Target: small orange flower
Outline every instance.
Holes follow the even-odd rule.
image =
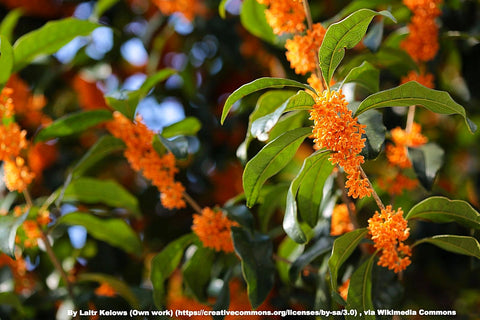
[[[105,101],[103,92],[97,87],[97,83],[95,81],[91,81],[82,76],[77,74],[74,78],[72,85],[74,89],[77,93],[80,106],[85,110],[106,109],[107,105]]]
[[[350,281],[350,279],[347,279],[338,289],[339,292],[342,298],[346,301],[348,296],[348,292]]]
[[[58,157],[58,152],[57,148],[55,144],[43,143],[37,143],[30,147],[28,151],[28,162],[29,166],[38,178],[41,176],[43,171],[54,164]]]
[[[181,13],[187,20],[192,21],[194,20],[195,16],[202,16],[206,14],[206,8],[203,1],[197,0],[151,0],[159,9],[162,14],[167,15],[171,15],[175,13]]]
[[[17,123],[13,122],[8,125],[0,125],[0,161],[10,159],[10,158],[19,156],[21,150],[27,147],[27,143],[26,136],[27,132],[19,127]]]
[[[6,88],[3,88],[0,94],[0,119],[13,117],[14,113],[14,108],[13,101],[11,97],[13,90],[10,88],[4,87]]]
[[[413,123],[410,132],[407,132],[399,127],[391,130],[393,144],[388,144],[386,148],[386,154],[388,161],[389,159],[390,164],[395,165],[401,168],[408,168],[412,166],[412,165],[408,157],[407,147],[418,147],[423,145],[429,140],[421,134],[421,127],[418,123]]]
[[[404,190],[412,190],[418,186],[418,180],[410,178],[401,173],[397,173],[394,177],[390,177],[385,179],[379,179],[378,181],[381,188],[386,190],[389,194],[394,195],[398,195],[402,194]]]
[[[313,72],[307,80],[307,82],[316,92],[316,94],[318,94],[324,91],[325,88],[324,88],[322,80],[314,73]]]
[[[331,228],[330,235],[335,236],[341,235],[351,231],[355,229],[350,219],[348,209],[346,204],[339,204],[334,207],[331,218]]]
[[[215,211],[208,207],[207,207],[202,210],[202,215],[196,214],[193,215],[193,224],[192,229],[202,242],[205,247],[211,248],[217,251],[223,251],[228,253],[234,251],[233,242],[231,236],[231,227],[239,225],[234,221],[229,220],[223,212],[219,211]]]
[[[285,33],[293,33],[302,32],[305,28],[304,19],[305,21],[305,12],[301,1],[289,0],[257,0],[258,2],[267,6],[268,7],[265,11],[266,20],[272,28],[274,33],[278,35]]]
[[[13,161],[10,159],[4,160],[4,176],[5,184],[8,190],[13,191],[23,192],[27,187],[33,180],[35,176],[35,174],[29,170],[29,169],[25,164],[25,160],[21,157],[16,157]]]
[[[410,258],[411,254],[411,248],[403,243],[409,236],[410,232],[407,226],[407,222],[403,217],[403,212],[400,207],[396,212],[391,211],[393,206],[389,205],[379,213],[376,211],[374,216],[368,220],[368,228],[375,247],[377,250],[381,250],[381,254],[378,265],[385,267],[397,273],[405,269],[411,262]]]
[[[312,29],[308,29],[305,35],[296,35],[291,39],[287,39],[285,46],[287,50],[286,55],[288,61],[290,62],[291,68],[295,69],[295,73],[304,75],[308,72],[314,72],[316,68],[317,64],[316,56],[323,40],[326,30],[320,23],[317,23],[312,26]]]
[[[433,89],[434,87],[434,78],[433,74],[429,73],[421,73],[419,74],[415,71],[410,71],[407,75],[407,76],[401,78],[401,82],[402,84],[410,81],[416,81],[426,87]]]
[[[108,283],[104,282],[105,283],[101,283],[101,285],[95,289],[95,294],[99,296],[112,297],[116,295],[116,290],[110,285]]]

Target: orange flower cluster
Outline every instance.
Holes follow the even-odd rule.
[[[58,1],[54,0],[34,0],[36,1],[28,0],[0,0],[1,4],[11,9],[17,8],[21,8],[25,15],[29,15],[47,18],[52,18],[57,17],[61,15],[69,13],[70,9],[67,6]]]
[[[116,295],[116,290],[110,285],[108,283],[104,282],[105,283],[101,283],[101,285],[95,289],[95,294],[99,296],[112,297]]]
[[[133,169],[137,171],[142,171],[143,176],[152,181],[152,184],[157,187],[161,194],[161,202],[164,207],[170,209],[187,207],[183,198],[183,193],[185,189],[181,183],[174,180],[174,177],[178,170],[175,166],[175,157],[170,152],[160,157],[153,147],[152,142],[154,134],[142,121],[141,117],[137,117],[135,123],[132,122],[118,111],[113,113],[114,119],[107,124],[107,128],[114,136],[123,140],[127,147],[124,154]]]
[[[80,106],[81,107],[86,110],[105,109],[108,107],[105,101],[103,92],[97,87],[97,83],[88,79],[78,74],[74,78],[72,84],[73,88],[77,93]]]
[[[51,222],[50,213],[45,210],[38,213],[35,220],[25,220],[22,225],[22,227],[18,230],[16,238],[16,242],[19,243],[23,242],[23,246],[26,248],[32,248],[38,246],[38,239],[42,237],[42,231],[40,228],[47,225]],[[25,213],[24,209],[19,206],[14,206],[14,214],[17,218]]]
[[[410,168],[412,165],[408,157],[407,147],[418,147],[424,145],[428,141],[426,137],[421,134],[421,127],[418,123],[413,123],[411,130],[407,132],[399,127],[391,130],[393,144],[388,144],[386,148],[386,154],[390,164],[395,165],[401,168]]]
[[[379,179],[378,181],[381,188],[386,190],[389,194],[394,195],[400,195],[405,190],[412,190],[418,186],[418,180],[410,178],[402,173],[397,173],[394,177],[390,177],[385,179]]]
[[[217,251],[223,251],[227,253],[234,251],[233,242],[231,236],[231,227],[239,225],[234,221],[229,220],[223,212],[219,211],[215,211],[208,207],[207,207],[202,210],[202,215],[196,214],[193,215],[193,224],[192,229],[202,242],[205,247],[211,248]]]
[[[306,29],[304,23],[305,18],[305,14],[302,1],[290,0],[256,0],[261,4],[265,5],[268,7],[265,11],[266,20],[272,28],[274,33],[278,35],[285,33],[294,33],[301,32]]]
[[[188,21],[193,21],[196,15],[205,15],[206,11],[206,8],[203,2],[198,0],[152,0],[152,1],[164,15],[171,15],[175,13],[181,13]]]
[[[425,87],[433,89],[434,87],[434,78],[433,74],[427,73],[422,73],[418,74],[416,71],[412,71],[407,74],[407,76],[401,78],[401,82],[402,84],[410,81],[416,81]]]
[[[305,35],[296,35],[291,39],[287,39],[285,47],[287,50],[286,55],[287,59],[290,63],[292,69],[295,69],[295,73],[304,75],[308,72],[314,72],[317,66],[317,62],[316,56],[322,43],[326,30],[320,23],[317,23],[312,26],[312,29],[308,29]]]
[[[331,163],[340,165],[347,174],[347,179],[346,186],[349,190],[347,195],[357,198],[362,198],[366,196],[370,196],[372,192],[367,179],[362,178],[359,166],[364,162],[363,156],[359,155],[365,144],[365,139],[361,137],[365,132],[365,125],[358,124],[358,119],[352,117],[352,112],[347,107],[347,103],[344,96],[341,91],[338,92],[325,90],[322,95],[318,96],[312,110],[310,110],[310,119],[314,121],[313,133],[315,145],[317,149],[325,148],[332,151],[330,159]]]
[[[21,294],[30,294],[35,286],[35,280],[32,275],[33,274],[28,273],[26,261],[20,256],[16,255],[15,260],[10,257],[6,254],[0,253],[0,268],[6,266],[10,268],[15,284],[14,289],[16,293]]]
[[[374,247],[378,250],[382,250],[378,265],[385,267],[397,273],[405,269],[411,262],[410,258],[411,254],[411,248],[403,243],[409,236],[410,232],[407,226],[407,222],[403,217],[403,212],[400,207],[396,212],[391,211],[393,206],[389,205],[378,214],[378,210],[373,217],[368,220],[368,225],[369,233],[374,243]]]
[[[439,16],[441,12],[438,7],[441,0],[403,0],[404,4],[412,11],[413,15],[410,23],[408,26],[410,33],[408,37],[401,43],[402,48],[406,50],[415,61],[428,61],[434,58],[439,48],[438,39],[438,26],[435,21],[435,18]]]
[[[338,289],[339,293],[344,300],[346,301],[348,297],[348,292],[350,283],[350,279],[347,279]]]
[[[346,204],[339,204],[334,207],[331,218],[331,228],[330,235],[335,236],[341,235],[351,231],[355,229],[350,219],[349,212]]]

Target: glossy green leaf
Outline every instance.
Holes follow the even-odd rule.
[[[372,109],[387,107],[400,106],[405,107],[413,105],[420,105],[434,112],[441,114],[460,114],[464,119],[471,133],[476,132],[476,125],[467,118],[465,110],[462,106],[455,102],[447,92],[434,90],[427,88],[415,81],[411,81],[397,87],[376,93],[371,95],[362,101],[355,114],[357,116],[366,111]]]
[[[142,250],[142,245],[137,235],[124,220],[117,218],[100,218],[91,214],[83,212],[72,212],[62,216],[57,220],[57,224],[64,224],[72,226],[77,225],[83,226],[92,237],[110,244],[111,245],[132,254],[141,254]]]
[[[321,237],[308,248],[304,253],[294,260],[290,267],[289,272],[289,278],[292,283],[295,282],[298,277],[304,268],[316,259],[321,256],[329,252],[332,248],[332,239],[328,237]]]
[[[81,132],[93,126],[112,119],[112,113],[107,110],[92,110],[90,111],[83,111],[67,115],[58,119],[40,131],[35,138],[36,142],[49,140],[50,139],[66,136]]]
[[[183,236],[171,242],[159,253],[152,259],[151,266],[151,272],[150,277],[153,287],[153,296],[155,304],[158,308],[163,308],[165,301],[165,287],[164,282],[175,270],[179,264],[183,256],[186,247],[191,244],[197,239],[195,234],[191,233]]]
[[[289,237],[285,237],[282,241],[278,247],[277,255],[283,259],[276,259],[276,265],[279,277],[286,284],[290,283],[289,271],[291,264],[286,261],[294,261],[304,252],[305,245],[299,244],[294,241]]]
[[[167,150],[168,150],[178,159],[184,159],[188,157],[188,152],[189,146],[188,139],[184,136],[178,136],[171,139],[167,139],[160,134],[156,135],[159,139],[159,140]]]
[[[248,208],[244,205],[235,205],[233,206],[226,206],[223,208],[226,212],[227,210],[227,215],[229,219],[237,222],[242,226],[252,231],[254,230],[254,218],[252,214]]]
[[[344,83],[354,82],[359,84],[371,92],[379,92],[379,78],[380,74],[379,70],[370,63],[366,61],[359,66],[354,68],[350,71],[342,82],[340,86]]]
[[[95,273],[80,273],[76,279],[77,282],[88,282],[92,281],[101,284],[105,283],[111,286],[119,296],[123,297],[129,304],[133,309],[139,309],[140,305],[138,299],[128,285],[123,281],[117,278],[107,274]]]
[[[82,175],[93,166],[108,155],[117,151],[123,150],[125,146],[124,142],[120,139],[114,137],[110,135],[104,135],[91,147],[77,163],[73,168],[72,177],[76,178]]]
[[[381,113],[376,111],[372,112],[368,112],[361,114],[358,118],[358,123],[366,125],[365,133],[361,138],[366,138],[365,145],[361,152],[361,156],[362,155],[368,160],[376,158],[382,150],[385,140],[386,128],[383,122],[383,117]]]
[[[161,133],[164,138],[170,138],[175,136],[186,135],[195,135],[201,128],[201,122],[197,118],[193,117],[187,117],[173,124],[163,128]]]
[[[0,72],[0,90],[1,90],[10,77],[14,63],[14,59],[13,50],[11,45],[5,36],[0,34],[0,67],[1,65]]]
[[[468,202],[460,200],[451,200],[447,198],[438,196],[434,196],[426,199],[417,204],[410,210],[406,216],[406,220],[414,219],[418,219],[430,221],[436,223],[444,223],[455,222],[469,228],[480,229],[480,213],[473,208]]]
[[[414,243],[414,247],[422,243],[429,243],[441,248],[447,251],[455,253],[474,257],[480,260],[480,245],[476,239],[472,237],[468,236],[446,235],[438,235],[429,238],[425,238],[418,241]]]
[[[247,291],[250,303],[253,309],[255,309],[262,304],[273,287],[274,283],[274,279],[275,267],[272,259],[273,249],[273,245],[271,239],[265,235],[257,233],[253,235],[248,231],[243,228],[232,227],[232,235],[235,251],[241,260],[242,272],[244,278],[247,284]]]
[[[246,166],[243,175],[243,185],[248,207],[252,207],[257,201],[260,190],[266,180],[277,173],[290,162],[298,148],[305,138],[311,134],[311,128],[299,128],[286,132],[266,145],[258,152],[256,156],[249,161]]]
[[[5,16],[0,24],[0,35],[4,36],[7,41],[11,42],[12,38],[13,32],[19,20],[23,13],[21,8],[17,8],[8,12],[6,16]]]
[[[100,0],[96,2],[93,12],[93,17],[96,19],[100,18],[103,14],[117,3],[120,1],[118,0]]]
[[[17,230],[20,225],[24,222],[28,215],[29,210],[22,215],[18,217],[10,215],[0,216],[0,251],[8,255],[15,260],[15,239]]]
[[[247,30],[252,34],[259,38],[264,40],[270,43],[276,43],[276,37],[271,27],[268,23],[265,16],[264,12],[266,8],[265,5],[259,3],[255,0],[244,0],[242,4],[240,15],[240,19],[243,26]]]
[[[243,85],[232,93],[227,99],[223,108],[221,119],[221,123],[223,124],[226,118],[234,103],[246,96],[252,93],[265,89],[271,88],[275,88],[294,87],[304,89],[309,89],[313,91],[309,86],[299,82],[293,80],[280,78],[260,78],[244,85]]]
[[[198,247],[193,255],[185,264],[183,270],[183,281],[193,294],[196,299],[203,302],[207,300],[207,294],[206,290],[210,280],[215,254],[214,250],[202,247]]]
[[[63,201],[77,201],[91,204],[102,203],[112,207],[120,208],[124,208],[134,213],[139,213],[140,211],[137,198],[135,197],[123,187],[115,181],[111,180],[102,180],[86,177],[82,177],[72,181],[66,188],[63,195]]]
[[[357,312],[361,312],[365,310],[375,310],[372,301],[372,271],[376,255],[372,255],[369,259],[362,264],[351,276],[348,292],[347,304],[346,308],[350,310],[357,310]],[[376,319],[375,315],[371,315],[363,314],[363,319],[369,319],[374,320]],[[346,319],[357,319],[358,314],[354,316],[348,313]]]
[[[141,95],[139,91],[132,91],[130,92],[122,91],[106,97],[105,98],[106,103],[112,108],[120,112],[129,119],[132,120],[134,118],[137,106],[140,100]]]
[[[284,211],[286,200],[286,196],[288,191],[289,185],[284,183],[281,183],[262,188],[262,194],[260,203],[257,210],[257,214],[259,221],[260,232],[266,232],[268,231],[271,219],[274,215],[277,209],[278,210]]]
[[[60,20],[52,21],[48,22],[40,28],[26,34],[21,37],[15,42],[14,47],[15,65],[14,70],[18,71],[39,56],[53,54],[76,37],[89,35],[93,30],[100,26],[99,25],[89,21],[72,18],[68,18]]]
[[[328,263],[330,272],[331,280],[332,291],[337,291],[337,282],[338,274],[339,270],[342,265],[348,258],[353,252],[361,241],[365,238],[368,232],[368,228],[362,228],[347,233],[341,236],[336,239],[333,245],[332,254],[330,258]]]
[[[427,190],[431,190],[433,183],[438,171],[443,164],[444,154],[444,150],[435,143],[428,143],[424,145],[416,148],[408,148],[408,155],[412,163],[415,172],[418,178],[421,183]]]
[[[393,22],[396,19],[387,11],[376,12],[368,9],[360,9],[339,22],[330,25],[327,30],[319,51],[319,61],[322,74],[327,84],[331,81],[334,72],[345,55],[345,48],[349,49],[352,48],[360,42],[365,34],[370,23],[374,16],[379,15],[390,18]]]
[[[315,101],[313,97],[309,94],[303,90],[299,91],[295,94],[295,95],[290,98],[287,105],[286,104],[285,112],[287,112],[297,110],[310,110],[315,103]]]

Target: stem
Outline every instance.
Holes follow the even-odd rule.
[[[361,166],[359,166],[359,168],[362,178],[366,179],[368,183],[370,188],[372,191],[372,195],[377,204],[378,207],[382,210],[386,209],[383,203],[373,187],[368,177]]]
[[[347,196],[346,190],[344,186],[344,179],[343,175],[339,172],[336,177],[336,182],[338,186],[341,189],[342,193],[341,194],[342,202],[346,204],[349,215],[350,220],[352,223],[355,229],[359,229],[359,226],[354,209],[353,202],[351,198]]]
[[[409,133],[411,132],[414,121],[415,109],[416,109],[415,105],[411,105],[413,106],[409,106],[407,117],[407,121],[405,130],[408,134]]]
[[[198,214],[202,214],[202,209],[200,205],[186,192],[184,190],[183,195],[183,196],[186,201]]]
[[[27,205],[29,209],[30,208],[34,205],[33,204],[32,197],[31,196],[28,190],[29,189],[25,189],[23,192],[24,197]]]
[[[306,18],[307,21],[307,25],[308,29],[313,31],[313,23],[311,15],[310,6],[309,8],[308,0],[302,0],[303,5]],[[319,63],[319,59],[317,54],[314,55],[315,59],[315,66],[316,64],[315,72],[316,76],[321,80],[324,85],[324,88],[328,88],[328,85],[323,78],[320,67]]]

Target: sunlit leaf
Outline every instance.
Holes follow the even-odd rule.
[[[93,14],[92,16],[96,19],[100,18],[103,14],[117,3],[120,1],[118,0],[100,0],[96,2],[93,12]]]
[[[12,38],[13,32],[19,20],[23,13],[21,8],[16,8],[16,9],[9,11],[0,24],[0,35],[4,36],[7,41],[11,42]]]
[[[418,178],[421,183],[427,190],[431,190],[434,181],[438,171],[443,164],[444,153],[443,149],[434,143],[428,143],[424,145],[416,148],[408,148],[408,155],[412,163],[415,172]]]
[[[244,27],[251,33],[256,36],[270,43],[276,43],[276,37],[272,29],[266,20],[264,11],[266,9],[265,5],[261,4],[255,0],[244,0],[242,4],[240,15],[241,22]]]
[[[193,117],[187,117],[181,120],[180,121],[163,128],[161,133],[164,138],[170,138],[175,136],[186,135],[195,135],[201,128],[201,122],[197,118]]]
[[[468,236],[446,235],[438,235],[430,238],[425,238],[418,241],[414,243],[414,247],[415,246],[422,243],[429,243],[441,248],[447,251],[459,254],[470,256],[475,258],[480,259],[480,245],[476,239],[472,237]]]
[[[8,80],[11,74],[14,63],[13,49],[6,36],[0,34],[0,67],[1,65],[0,72],[0,91]]]
[[[350,70],[350,71],[342,82],[341,85],[344,83],[354,82],[361,85],[371,92],[379,92],[379,77],[380,73],[378,69],[368,62],[366,61],[361,64],[361,65]]]
[[[19,226],[24,222],[27,217],[29,212],[27,210],[22,216],[17,217],[10,215],[0,216],[0,251],[8,255],[15,260],[15,243],[16,233]]]

